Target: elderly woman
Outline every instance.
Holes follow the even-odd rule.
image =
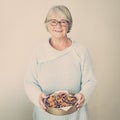
[[[68,39],[67,33],[69,33],[71,29],[72,25],[72,17],[70,12],[68,8],[62,5],[57,5],[59,6],[55,6],[50,9],[45,20],[45,25],[48,31],[51,35],[51,37],[42,47],[38,48],[35,54],[34,53],[33,61],[31,67],[28,71],[27,75],[25,79],[25,89],[28,96],[32,103],[35,105],[33,115],[33,120],[88,120],[87,104],[89,99],[94,91],[96,86],[96,82],[93,71],[92,66],[92,65],[88,52],[85,48],[78,44],[74,41],[69,38]],[[43,100],[46,96],[47,95],[55,91],[59,91],[61,90],[66,91],[74,93],[78,96],[78,101],[76,105],[77,110],[73,113],[68,115],[58,116],[50,114],[46,111],[46,107],[43,101]]]

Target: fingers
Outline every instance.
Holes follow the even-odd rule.
[[[77,95],[78,97],[78,103],[77,101],[76,105],[78,111],[83,105],[85,101],[85,98],[83,94],[81,93]]]
[[[46,107],[43,102],[40,102],[40,105],[42,109],[46,111]]]
[[[46,98],[46,96],[43,92],[41,95],[40,93],[39,102],[39,103],[42,109],[46,111],[46,107],[43,101],[44,98]]]

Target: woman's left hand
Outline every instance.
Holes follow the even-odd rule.
[[[76,105],[78,111],[83,105],[85,101],[85,98],[83,94],[82,93],[78,93],[77,95],[78,99],[78,103],[77,101]]]

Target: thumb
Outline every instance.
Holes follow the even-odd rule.
[[[41,96],[42,98],[46,98],[47,97],[45,93],[42,93]]]

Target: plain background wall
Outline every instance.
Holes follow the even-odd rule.
[[[74,23],[71,33],[69,35],[71,38],[79,41],[88,48],[91,54],[93,60],[97,82],[97,88],[95,93],[89,103],[90,120],[120,120],[120,93],[119,95],[120,87],[120,54],[120,1],[118,0],[71,0],[67,1],[61,0],[15,0],[1,0],[0,3],[0,120],[32,120],[32,110],[33,106],[26,96],[24,89],[23,82],[27,65],[32,49],[38,45],[43,43],[43,41],[48,39],[49,35],[46,31],[43,22],[49,9],[54,5],[59,4],[65,4],[70,10],[72,14]]]

